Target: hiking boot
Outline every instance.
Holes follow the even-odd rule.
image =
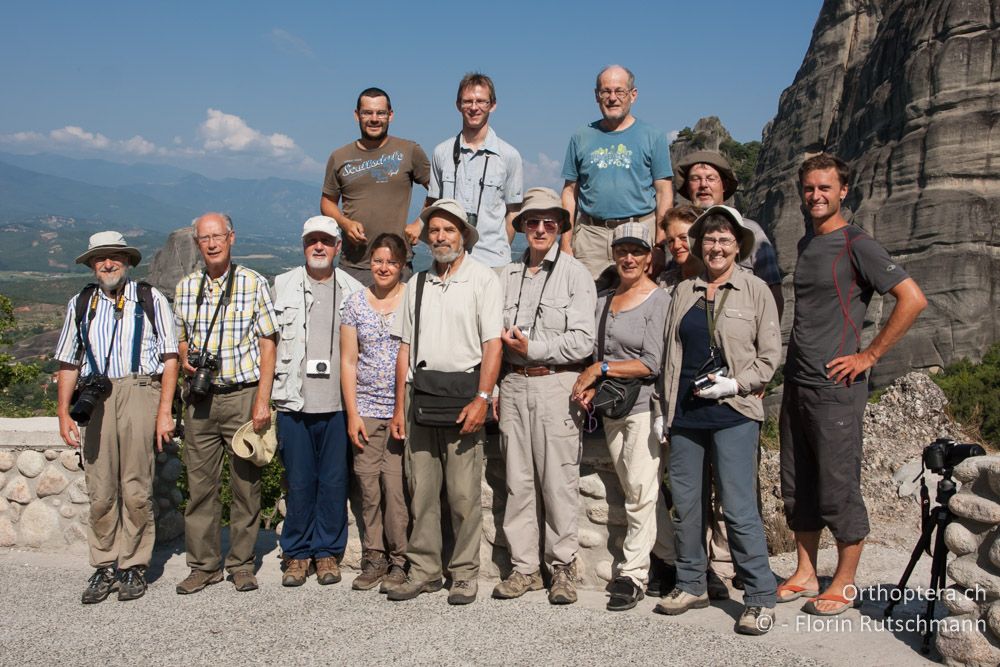
[[[462,605],[469,604],[475,601],[478,593],[478,583],[476,579],[466,579],[462,580],[454,580],[447,600],[450,605]]]
[[[515,570],[504,580],[496,585],[492,593],[492,597],[498,599],[512,599],[517,598],[529,591],[535,591],[542,590],[544,586],[540,573],[538,570],[529,575],[524,574]]]
[[[675,588],[669,593],[655,606],[654,611],[661,614],[670,615],[679,615],[691,609],[700,608],[704,608],[709,606],[709,597],[707,593],[697,596],[677,588]]]
[[[147,589],[147,585],[144,574],[144,568],[137,566],[118,571],[118,601],[126,601],[141,598],[145,593]]]
[[[175,587],[178,594],[191,594],[199,592],[209,585],[220,583],[223,579],[223,574],[222,570],[212,571],[207,571],[192,569],[188,576]]]
[[[116,583],[115,570],[112,566],[96,568],[93,574],[88,580],[88,585],[81,597],[82,604],[93,604],[98,603],[106,599],[110,594]]]
[[[317,580],[322,585],[334,584],[340,582],[342,577],[337,556],[328,556],[315,559]]]
[[[393,563],[389,568],[388,572],[384,577],[379,592],[385,594],[394,588],[406,582],[407,577],[404,567]]]
[[[230,578],[237,592],[248,592],[258,589],[258,584],[254,574],[251,570],[241,569],[231,573]]]
[[[654,554],[650,553],[650,565],[648,573],[648,583],[646,589],[646,594],[653,597],[660,597],[670,592],[674,587],[676,583],[676,566],[665,561]]]
[[[765,634],[773,627],[775,620],[775,612],[773,608],[768,608],[760,606],[755,606],[747,605],[744,610],[735,626],[736,633],[751,635],[761,635]]]
[[[431,593],[441,590],[443,583],[440,578],[432,580],[420,581],[408,577],[404,582],[393,587],[387,593],[387,600],[400,601],[413,599],[422,593]]]
[[[638,601],[644,598],[642,587],[635,582],[630,577],[619,576],[612,582],[610,590],[611,595],[606,607],[608,611],[623,611],[634,608]]]
[[[306,558],[302,559],[289,559],[285,561],[285,570],[282,579],[282,585],[286,587],[295,587],[303,585],[310,574],[315,571],[311,558]]]
[[[707,570],[706,575],[707,593],[710,600],[726,600],[730,598],[729,590],[725,582],[713,570]]]
[[[549,603],[556,605],[570,604],[577,602],[577,595],[574,580],[574,564],[568,565],[557,565],[553,566],[553,570],[552,579],[548,595]]]
[[[379,584],[388,572],[389,565],[383,552],[371,550],[364,553],[362,561],[362,573],[355,578],[352,583],[353,590],[370,590]]]

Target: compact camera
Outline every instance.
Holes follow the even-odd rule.
[[[728,376],[729,369],[720,351],[712,350],[711,355],[702,366],[699,370],[694,380],[693,385],[693,390],[699,392],[712,386],[715,382],[707,376],[710,374],[717,376]]]
[[[190,384],[190,391],[194,396],[201,397],[208,395],[211,389],[211,382],[213,374],[218,370],[220,366],[218,356],[212,354],[205,349],[189,359],[189,364],[196,369]]]
[[[69,414],[72,419],[80,426],[88,424],[94,408],[111,394],[112,388],[111,382],[104,374],[91,374],[81,379],[77,385],[76,396]]]
[[[306,361],[306,375],[316,377],[330,377],[330,364],[329,360],[323,359],[311,359]]]

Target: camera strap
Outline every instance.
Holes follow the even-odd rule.
[[[920,505],[921,505],[921,532],[923,533],[931,519],[930,514],[930,501],[928,488],[922,473],[921,478]],[[927,554],[931,557],[931,546],[929,540],[926,549]]]
[[[557,244],[556,254],[547,270],[539,295],[539,299],[530,326],[529,334],[533,331],[537,320],[540,314],[542,305],[542,299],[548,282],[555,270],[558,260],[561,255],[561,247]],[[515,312],[511,327],[517,326],[517,322],[525,278],[527,270],[527,265],[529,254],[529,250],[525,250],[517,300],[515,306]]]
[[[328,359],[332,365],[332,355],[334,347],[334,342],[336,330],[336,324],[338,308],[337,307],[337,284],[335,270],[331,275],[333,294],[332,308],[333,312],[331,320],[330,347],[328,355]],[[306,276],[303,276],[302,288],[303,290],[303,324],[304,352],[308,345],[308,330],[309,310],[306,301]]]
[[[706,292],[705,304],[708,332],[710,353],[714,357],[718,348],[716,344],[715,337],[717,322],[716,314],[722,312],[730,290],[729,289],[722,291],[722,297],[718,300],[716,308],[715,302],[708,300]]]
[[[114,320],[103,372],[98,368],[90,340],[90,326],[96,314],[100,296],[99,291],[95,290],[92,296],[87,317],[81,324],[81,331],[84,348],[91,374],[100,374],[107,375],[108,370],[119,323],[122,318],[125,303],[124,288],[115,301],[114,312]],[[137,312],[141,315],[141,311],[137,307]]]
[[[453,196],[457,201],[457,172],[461,157],[461,131],[455,138],[452,151],[454,167]],[[479,192],[476,207],[475,215],[478,217],[479,212],[485,187],[485,178],[491,154],[487,152],[484,162],[484,166],[482,175],[479,181]],[[475,153],[473,153],[473,158],[475,157]]]
[[[597,346],[598,356],[597,361],[603,361],[605,352],[605,344],[606,324],[612,301],[616,291],[612,291],[607,294],[606,302],[599,322],[597,336],[598,348]]]
[[[209,324],[202,342],[204,349],[207,349],[211,334],[221,310],[225,310],[231,301],[237,265],[232,262],[229,269],[229,274],[224,292],[216,306],[213,316]],[[205,297],[205,289],[208,278],[207,270],[204,270],[196,299],[196,309],[194,326],[195,332],[197,332],[200,309]],[[217,354],[221,361],[221,355],[225,321],[224,313],[220,325]]]

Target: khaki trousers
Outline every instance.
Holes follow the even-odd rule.
[[[580,427],[582,410],[569,399],[577,373],[563,372],[544,376],[528,377],[515,373],[508,373],[500,385],[500,406],[501,450],[505,459],[507,496],[503,527],[515,571],[528,575],[539,570],[539,523],[544,522],[544,561],[547,567],[572,564],[578,551],[579,475],[582,442]]]
[[[212,394],[197,402],[186,405],[185,418],[185,436],[183,458],[187,471],[189,498],[185,513],[185,535],[188,567],[199,570],[216,571],[222,568],[221,525],[222,504],[220,496],[223,454],[228,453],[232,499],[230,507],[230,548],[224,565],[229,572],[254,568],[254,547],[259,531],[261,495],[261,468],[234,455],[231,446],[233,436],[239,427],[250,420],[256,388],[250,387],[227,394]]]
[[[413,422],[409,387],[405,408],[407,416],[407,438],[404,453],[406,477],[411,496],[412,530],[406,553],[411,565],[410,577],[419,581],[440,579],[442,575],[441,490],[444,483],[451,512],[451,521],[455,544],[448,568],[453,580],[476,579],[479,573],[482,526],[481,485],[485,431],[481,429],[471,434],[461,435],[459,427],[424,427]]]
[[[362,451],[355,450],[353,465],[362,496],[363,549],[386,552],[391,563],[401,566],[405,565],[409,516],[403,486],[403,442],[391,438],[389,431],[390,420],[362,417],[369,440]]]
[[[711,498],[706,509],[708,516],[706,520],[706,538],[709,567],[719,577],[731,579],[735,576],[735,570],[730,551],[728,536],[726,529],[720,495],[712,482],[711,487]],[[711,478],[707,477],[706,484],[708,484]]]
[[[625,576],[640,584],[647,583],[651,552],[668,563],[674,563],[676,559],[674,528],[661,489],[666,460],[662,455],[662,447],[651,430],[651,413],[647,411],[617,419],[604,418],[604,429],[609,451],[625,496],[625,506],[627,521],[626,535],[623,544],[624,560],[618,568],[618,576]]]
[[[83,436],[83,452],[85,476],[90,504],[90,524],[88,534],[90,565],[96,568],[117,565],[119,569],[149,565],[155,540],[155,527],[152,500],[152,489],[155,461],[154,449],[155,425],[161,385],[147,376],[113,379],[111,395],[95,407]]]
[[[614,264],[614,260],[611,248],[611,242],[614,230],[602,225],[592,224],[589,214],[581,212],[577,221],[573,228],[573,234],[571,244],[575,258],[582,263],[591,273],[592,277],[596,280],[603,271]],[[656,240],[655,212],[651,212],[644,216],[638,217],[636,221],[648,224],[650,232],[650,239]]]

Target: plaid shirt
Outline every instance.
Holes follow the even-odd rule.
[[[179,342],[189,344],[189,359],[197,352],[207,348],[210,353],[221,357],[221,368],[215,375],[212,382],[220,384],[254,382],[259,380],[260,338],[274,335],[277,331],[276,320],[266,279],[257,272],[242,266],[237,266],[230,305],[222,307],[212,332],[207,331],[216,307],[224,293],[229,276],[229,270],[217,279],[206,279],[203,302],[200,309],[196,303],[203,272],[196,271],[183,278],[176,286],[174,312]],[[220,350],[220,330],[222,338]]]

